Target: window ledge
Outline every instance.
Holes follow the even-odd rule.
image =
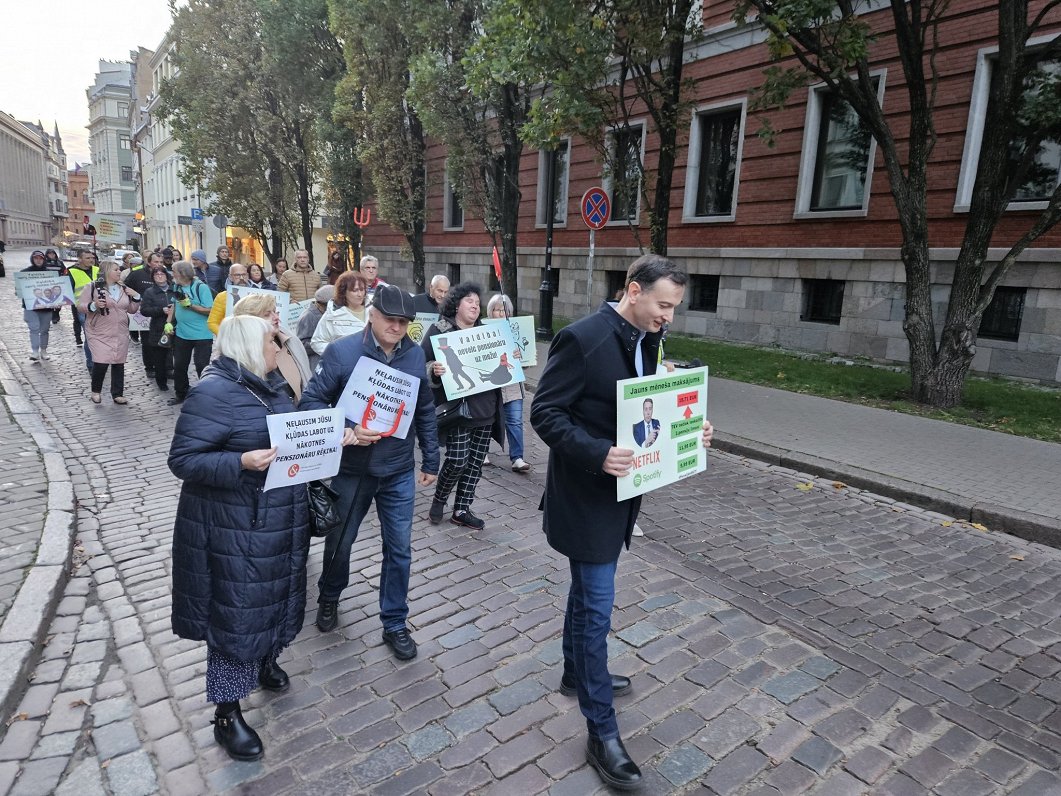
[[[699,224],[722,223],[728,223],[735,222],[735,212],[734,214],[711,216],[683,216],[681,220],[681,224]]]
[[[798,211],[793,214],[793,219],[798,220],[803,220],[829,218],[849,218],[866,217],[868,214],[868,207],[863,209],[847,210],[811,211]]]
[[[634,221],[632,222],[626,219],[622,219],[620,220],[610,220],[605,226],[605,228],[620,227],[629,227],[627,226],[639,227],[640,225],[639,221]]]
[[[443,225],[442,229],[444,233],[445,232],[461,232],[465,229],[463,225],[459,226],[449,226]]]
[[[554,229],[563,228],[567,228],[567,223],[566,221],[562,223],[554,221],[553,227]],[[547,223],[542,222],[540,223],[536,222],[535,229],[539,229],[543,230],[547,229]]]
[[[1041,201],[1014,201],[1009,203],[1006,207],[1003,212],[1040,212],[1048,207],[1050,202],[1043,200]],[[959,213],[968,213],[971,207],[967,204],[955,204],[952,212]]]

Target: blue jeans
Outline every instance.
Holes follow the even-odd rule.
[[[580,708],[587,721],[589,736],[605,741],[618,737],[619,733],[613,702],[611,676],[608,668],[607,637],[610,630],[610,618],[614,602],[617,561],[601,564],[570,560],[571,582],[563,632],[564,675],[575,679]]]
[[[509,458],[514,462],[518,459],[522,459],[524,454],[523,425],[523,399],[518,399],[503,404],[506,433],[509,446]]]
[[[349,583],[349,563],[351,546],[357,537],[360,526],[374,499],[381,528],[383,558],[380,579],[380,616],[385,632],[405,627],[408,611],[407,597],[411,562],[411,536],[415,496],[415,472],[411,469],[406,472],[383,478],[366,475],[336,475],[330,485],[339,495],[337,508],[346,521],[327,536],[325,544],[324,565],[318,585],[320,602],[336,602]]]
[[[84,344],[83,348],[85,356],[87,369],[90,373],[93,368],[93,362],[91,352],[88,343],[89,334],[86,324],[87,317],[85,313],[77,312],[77,316],[82,329]]]

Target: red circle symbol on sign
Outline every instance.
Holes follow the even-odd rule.
[[[581,215],[584,222],[592,229],[599,229],[605,226],[610,220],[610,200],[606,191],[601,186],[593,186],[583,194],[580,204]]]
[[[300,469],[299,464],[292,464],[288,470],[288,476],[292,478],[296,476]]]

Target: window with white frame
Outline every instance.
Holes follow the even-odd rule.
[[[625,127],[613,130],[609,133],[610,165],[606,185],[611,201],[611,223],[636,223],[639,216],[640,205],[641,161],[643,151],[645,127],[642,123],[634,123]]]
[[[462,230],[464,225],[464,212],[458,187],[450,179],[449,168],[447,164],[445,176],[444,201],[444,218],[443,229],[448,230]]]
[[[867,213],[875,148],[875,141],[852,107],[829,87],[822,85],[810,89],[809,93],[797,199],[796,216],[849,215],[863,215]],[[874,77],[879,104],[882,100],[884,81],[882,72]]]
[[[129,136],[125,135],[119,135],[118,138],[119,148],[123,150],[131,150],[131,140]]]
[[[545,227],[548,219],[547,214],[549,161],[550,155],[554,155],[552,176],[553,190],[553,226],[565,226],[567,222],[568,204],[568,180],[570,147],[569,140],[564,139],[552,150],[543,149],[539,151],[536,226]]]
[[[1018,131],[1009,148],[1009,172],[1018,181],[1008,208],[1015,210],[1043,209],[1061,179],[1061,140],[1056,136],[1036,134],[1031,125],[1018,120]],[[979,161],[984,128],[988,115],[989,98],[998,48],[992,47],[979,51],[971,98],[966,138],[954,210],[958,212],[968,212]],[[1040,59],[1036,68],[1025,81],[1025,95],[1033,100],[1045,90],[1054,90],[1061,76],[1061,61]],[[1028,46],[1033,48],[1051,41],[1056,35],[1029,39]],[[1036,146],[1035,153],[1029,152],[1029,146]]]
[[[735,105],[707,107],[694,113],[691,126],[683,221],[726,221],[735,219],[739,165],[742,149],[745,111],[746,103],[742,101]]]

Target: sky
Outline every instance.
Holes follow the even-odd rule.
[[[0,109],[20,120],[35,122],[39,120],[49,134],[58,123],[70,169],[77,162],[89,161],[87,87],[94,82],[99,60],[129,60],[129,51],[140,47],[154,49],[162,39],[170,23],[168,0],[4,0],[3,35],[0,39]]]

